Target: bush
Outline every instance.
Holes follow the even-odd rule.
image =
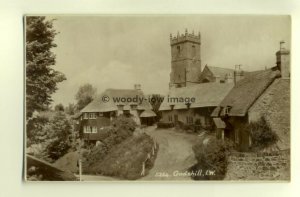
[[[69,138],[72,128],[70,123],[64,113],[60,112],[55,112],[52,118],[48,118],[43,116],[39,116],[29,121],[27,127],[27,137],[29,144],[28,143],[30,153],[39,158],[52,162],[67,153],[71,145]]]
[[[170,122],[158,122],[157,124],[157,128],[170,128],[174,127],[174,123]]]
[[[136,124],[133,119],[125,116],[120,116],[113,120],[112,125],[114,127],[110,127],[105,130],[104,130],[99,133],[102,133],[99,139],[102,142],[97,146],[93,146],[90,152],[91,153],[86,154],[85,156],[84,169],[85,171],[89,171],[90,166],[98,163],[102,162],[104,158],[113,147],[119,144],[128,138],[132,136],[136,126]]]
[[[132,137],[127,139],[121,143],[113,147],[106,156],[94,163],[86,170],[91,173],[96,174],[100,174],[108,176],[118,177],[124,179],[134,180],[141,177],[142,163],[146,160],[148,153],[151,153],[154,142],[149,136],[143,133]],[[150,160],[146,164],[146,170],[152,168],[154,161],[154,159]],[[96,154],[95,157],[102,157]]]
[[[279,139],[278,135],[274,132],[272,131],[270,127],[266,121],[264,117],[262,117],[259,121],[248,124],[245,128],[246,132],[247,132],[250,134],[252,141],[252,149],[255,151],[261,150],[270,146],[274,144],[276,144]]]
[[[196,175],[192,176],[193,179],[198,180],[223,180],[227,171],[227,156],[230,151],[233,147],[233,143],[231,141],[225,140],[226,141],[215,139],[217,138],[205,138],[207,139],[200,142],[193,146],[193,150],[197,161],[197,164],[191,167],[190,171],[195,173],[201,171],[201,175]],[[205,174],[208,172],[214,172],[214,175]]]

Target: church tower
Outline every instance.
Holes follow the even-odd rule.
[[[200,51],[201,39],[200,32],[195,36],[194,32],[190,34],[186,29],[184,34],[180,34],[178,33],[176,37],[172,37],[172,33],[170,36],[171,54],[171,65],[170,82],[169,87],[184,87],[193,84],[199,83],[199,77],[201,73],[201,62]]]

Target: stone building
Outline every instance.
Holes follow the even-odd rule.
[[[216,82],[219,83],[232,83],[234,82],[234,78],[235,70],[233,69],[224,68],[211,66],[206,65],[201,73],[201,74],[199,77],[199,81],[202,83]]]
[[[201,45],[201,40],[200,31],[197,36],[193,33],[190,34],[186,29],[185,34],[179,34],[179,32],[175,38],[170,34],[171,56],[171,65],[170,82],[169,87],[183,87],[199,83],[199,77],[201,73],[201,59],[200,55]]]
[[[270,69],[248,73],[244,78],[237,82],[233,89],[228,94],[217,108],[212,112],[212,117],[220,118],[225,122],[226,126],[224,130],[224,136],[232,140],[236,143],[238,151],[248,151],[252,142],[250,134],[245,132],[244,128],[248,123],[258,121],[262,116],[266,120],[270,127],[280,138],[276,146],[277,149],[282,150],[289,149],[290,145],[290,68],[289,51],[283,47],[283,43],[280,44],[280,49],[276,54],[277,65]]]

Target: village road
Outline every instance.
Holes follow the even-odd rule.
[[[192,145],[195,144],[198,137],[195,135],[177,132],[172,129],[156,129],[153,127],[147,127],[145,132],[149,135],[153,137],[155,141],[159,144],[159,148],[155,162],[154,167],[150,170],[148,175],[138,180],[148,181],[146,180],[191,180],[190,176],[185,173],[189,167],[193,166],[196,162],[192,148]]]

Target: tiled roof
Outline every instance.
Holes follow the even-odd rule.
[[[213,73],[215,77],[224,77],[228,74],[232,74],[231,75],[233,78],[234,69],[222,68],[221,67],[207,66],[208,69]]]

